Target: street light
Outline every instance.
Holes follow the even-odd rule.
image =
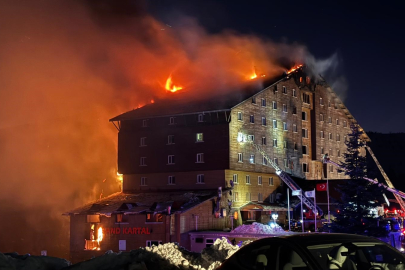
[[[278,217],[278,214],[277,213],[273,213],[272,216],[274,222],[275,224]]]

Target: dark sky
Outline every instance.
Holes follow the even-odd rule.
[[[268,38],[278,42],[286,41],[290,43],[296,42],[307,47],[310,52],[318,59],[326,59],[337,53],[338,67],[332,74],[324,74],[328,82],[333,81],[330,77],[340,78],[344,85],[337,86],[336,90],[350,111],[365,130],[385,133],[396,132],[405,132],[405,126],[403,104],[405,97],[405,90],[401,80],[403,67],[405,63],[404,41],[405,20],[403,16],[405,9],[405,1],[352,1],[348,2],[340,1],[217,1],[210,0],[195,1],[156,0],[147,2],[147,8],[157,19],[165,23],[175,25],[177,19],[181,14],[197,18],[198,22],[210,33],[217,33],[227,29],[231,29],[244,34],[254,34]]]

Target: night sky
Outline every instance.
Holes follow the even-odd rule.
[[[337,80],[335,89],[351,113],[365,130],[386,133],[405,132],[403,104],[405,97],[405,89],[401,80],[405,59],[405,22],[404,17],[405,5],[404,1],[322,1],[318,2],[308,1],[187,1],[159,0],[161,1],[148,1],[148,10],[159,20],[170,25],[176,25],[176,19],[181,15],[193,16],[209,32],[216,33],[229,29],[248,34],[253,33],[279,42],[298,43],[307,47],[310,53],[317,59],[327,59],[335,55],[336,68],[324,76],[330,84]]]

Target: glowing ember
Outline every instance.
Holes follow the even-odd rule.
[[[251,76],[250,79],[254,79],[258,77],[257,76],[255,72],[254,75]]]
[[[118,171],[117,174],[117,181],[122,182],[123,182],[123,174],[120,174]]]
[[[97,242],[100,243],[100,241],[104,240],[103,239],[103,232],[102,227],[99,227],[98,229],[98,233]]]
[[[287,70],[287,74],[289,74],[295,71],[303,66],[302,64],[300,65],[298,65],[292,68],[288,71]]]
[[[183,87],[174,85],[172,81],[172,76],[170,75],[166,82],[165,87],[166,90],[171,92],[175,92],[179,90],[183,89]]]

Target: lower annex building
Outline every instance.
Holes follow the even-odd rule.
[[[238,141],[238,137],[245,136],[261,147],[280,168],[292,176],[306,180],[345,179],[345,175],[334,168],[322,163],[322,156],[326,153],[338,163],[346,149],[345,142],[350,129],[350,124],[356,121],[335,93],[324,81],[316,82],[307,75],[306,68],[302,67],[294,72],[257,84],[227,94],[212,96],[198,100],[186,99],[162,100],[125,113],[110,119],[118,129],[118,172],[123,175],[122,191],[64,214],[70,216],[70,245],[72,262],[87,259],[106,250],[129,250],[158,243],[177,242],[186,248],[190,247],[189,232],[200,230],[222,230],[254,221],[264,223],[270,222],[271,213],[277,213],[279,222],[284,223],[288,209],[285,203],[286,187],[266,160],[251,144]],[[212,239],[205,239],[206,245],[211,244]]]

